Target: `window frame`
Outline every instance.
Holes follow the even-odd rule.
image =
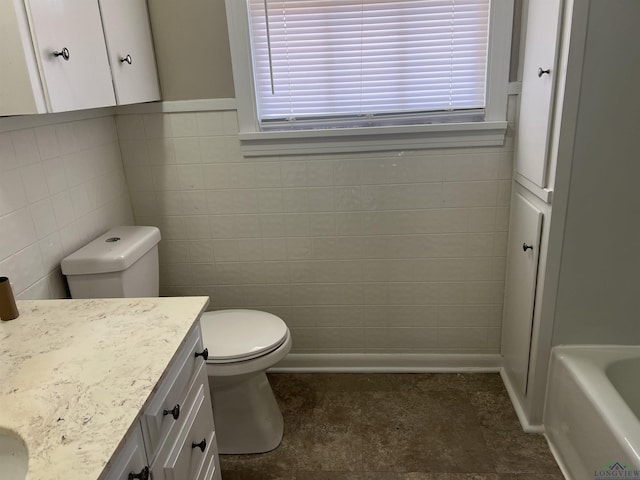
[[[338,153],[433,148],[488,146],[498,146],[504,143],[507,127],[507,111],[514,0],[491,0],[490,6],[485,119],[477,122],[441,123],[418,125],[408,125],[267,131],[261,130],[257,112],[251,44],[249,12],[246,0],[225,0],[239,127],[239,138],[244,156],[251,156],[326,153]]]

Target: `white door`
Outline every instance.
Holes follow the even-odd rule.
[[[512,201],[508,250],[508,261],[502,337],[502,353],[504,357],[504,367],[514,386],[522,389],[520,393],[525,395],[527,380],[536,284],[540,241],[543,216],[542,212],[519,194],[515,194]]]
[[[515,171],[540,187],[546,187],[546,171],[553,96],[556,74],[555,70],[559,35],[562,0],[529,0],[527,21],[520,111],[517,128],[517,139],[515,159]]]
[[[50,110],[54,112],[92,108],[115,105],[115,98],[98,5],[96,0],[27,0],[36,51]]]
[[[100,6],[105,35],[112,71],[117,103],[119,105],[152,101],[160,99],[154,52],[146,1],[142,0],[100,0]]]

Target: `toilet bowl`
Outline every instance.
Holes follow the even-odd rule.
[[[284,358],[291,348],[291,335],[286,325],[278,316],[255,310],[234,309],[203,313],[200,320],[204,346],[208,349],[207,368],[219,452],[232,454],[259,453],[275,449],[283,438],[283,418],[266,376],[266,370]],[[161,232],[155,227],[115,227],[65,258],[61,264],[73,298],[155,297],[159,295],[158,244]]]
[[[277,447],[282,439],[284,424],[282,415],[265,373],[268,369],[284,358],[291,349],[291,336],[286,324],[277,316],[261,311],[237,309],[206,312],[200,317],[204,343],[210,353],[206,363],[218,441],[218,451],[222,454],[239,454],[267,452]]]

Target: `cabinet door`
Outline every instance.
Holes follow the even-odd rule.
[[[96,0],[27,0],[36,52],[48,100],[50,111],[55,112],[101,107],[115,104],[115,98],[98,5]],[[57,56],[53,52],[68,52],[68,57],[62,54]]]
[[[517,142],[515,158],[515,171],[542,188],[546,188],[546,173],[550,126],[552,113],[554,86],[556,78],[555,68],[558,46],[562,0],[529,0],[526,33],[524,62],[520,108],[517,130]]]
[[[100,0],[100,7],[116,96],[117,105],[152,101],[160,99],[152,37],[150,27],[147,8],[145,0]]]
[[[512,201],[508,253],[507,284],[505,296],[505,306],[502,340],[502,353],[504,357],[504,367],[514,386],[523,389],[519,392],[525,395],[527,380],[537,274],[539,249],[543,216],[542,212],[519,194],[515,194]]]

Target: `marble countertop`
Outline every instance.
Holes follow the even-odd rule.
[[[0,430],[8,430],[17,434],[24,440],[29,451],[28,480],[97,479],[129,429],[138,418],[162,376],[196,319],[208,304],[208,297],[171,298],[62,300],[18,301],[20,316],[16,320],[0,322]]]

